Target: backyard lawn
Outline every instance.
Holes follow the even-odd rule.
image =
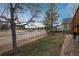
[[[29,56],[56,56],[60,55],[61,50],[64,40],[64,36],[61,34],[54,34],[56,35],[51,36],[53,35],[48,35],[48,36],[33,42],[25,45],[19,48],[20,52],[16,55]]]

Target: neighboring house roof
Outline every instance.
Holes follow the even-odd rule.
[[[72,18],[64,18],[63,22],[61,23],[64,24],[70,24],[72,22]]]

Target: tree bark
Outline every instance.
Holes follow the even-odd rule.
[[[14,9],[11,3],[10,2],[10,7],[11,17],[10,24],[11,22],[11,27],[12,37],[12,41],[13,53],[16,54],[17,50],[16,37],[15,25],[14,20]]]
[[[51,35],[54,35],[53,28],[53,20],[51,20],[50,24],[51,22]],[[51,17],[51,19],[52,19],[52,18]]]

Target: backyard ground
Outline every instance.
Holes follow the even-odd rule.
[[[53,35],[48,35],[48,36],[41,39],[37,40],[33,42],[20,47],[19,50],[21,51],[16,55],[25,56],[56,56],[60,55],[61,49],[63,44],[64,38],[65,37],[61,34],[57,34]]]
[[[47,35],[45,30],[39,30],[41,31],[37,30],[36,31],[28,32],[16,32],[17,40],[17,47],[19,47],[32,42],[33,41],[34,41],[46,36]],[[11,34],[8,30],[8,32],[0,32],[0,34],[2,34],[0,37],[0,55],[10,50],[12,50],[12,41]]]

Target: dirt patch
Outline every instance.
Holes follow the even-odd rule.
[[[63,46],[61,51],[61,55],[64,56],[78,56],[79,54],[79,42],[76,42],[72,37],[72,35],[66,35],[66,38],[65,38]]]

